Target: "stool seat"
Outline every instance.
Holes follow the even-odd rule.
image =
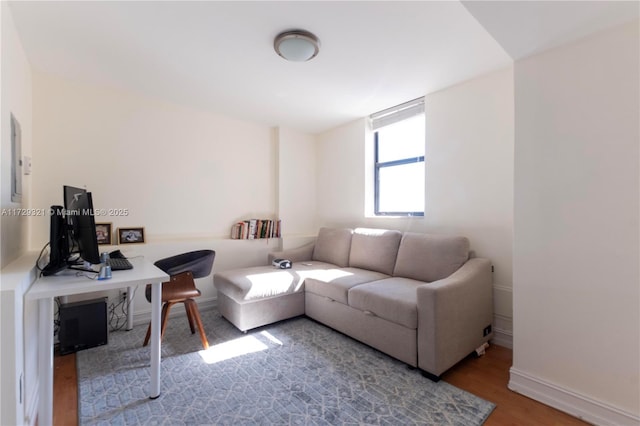
[[[207,276],[211,273],[212,267],[215,257],[215,251],[211,250],[198,250],[177,255],[156,261],[154,265],[169,275],[176,275],[182,272],[189,271],[192,273],[194,278],[202,278]]]
[[[170,280],[162,284],[162,306],[161,336],[164,336],[167,321],[170,309],[176,303],[184,303],[192,335],[198,327],[203,346],[206,350],[209,346],[202,324],[197,305],[193,299],[201,295],[200,290],[195,285],[194,278],[200,278],[208,276],[211,272],[216,252],[212,250],[198,250],[159,260],[153,264],[171,276]],[[151,303],[151,286],[149,283],[145,290],[146,299]],[[151,325],[149,325],[143,346],[147,345],[150,339]]]

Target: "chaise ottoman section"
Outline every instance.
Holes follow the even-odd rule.
[[[244,331],[274,322],[304,314],[305,305],[304,300],[304,283],[307,278],[320,276],[325,270],[336,269],[335,265],[322,262],[310,262],[305,264],[298,263],[291,269],[277,269],[272,266],[263,266],[218,272],[214,274],[214,285],[218,292],[218,309],[222,315],[239,329]]]

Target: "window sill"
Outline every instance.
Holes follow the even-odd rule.
[[[365,214],[365,218],[370,219],[424,219],[425,217],[423,214],[422,216],[416,215],[383,215],[369,214]]]

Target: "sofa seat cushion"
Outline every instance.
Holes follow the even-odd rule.
[[[336,269],[336,265],[320,262],[306,262],[304,263],[294,263],[292,269],[277,269],[272,266],[262,266],[223,271],[214,274],[214,284],[217,290],[238,302],[256,300],[304,291],[304,283],[307,278],[317,276],[323,271],[329,269]]]
[[[417,317],[417,287],[426,283],[420,281],[398,277],[394,277],[359,285],[350,289],[348,293],[348,302],[350,306],[356,309],[374,314],[379,317],[404,326],[410,329],[417,329],[418,322]]]
[[[341,268],[339,269],[328,269],[321,272],[316,276],[307,278],[305,282],[305,291],[313,293],[317,295],[326,297],[344,304],[348,304],[348,292],[352,287],[362,284],[387,278],[390,276],[378,272],[355,268]]]

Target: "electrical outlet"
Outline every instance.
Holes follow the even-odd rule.
[[[126,300],[127,296],[127,292],[122,290],[120,290],[120,299],[122,300]]]
[[[483,329],[483,337],[488,335],[490,334],[492,330],[492,327],[493,326],[489,325]]]

